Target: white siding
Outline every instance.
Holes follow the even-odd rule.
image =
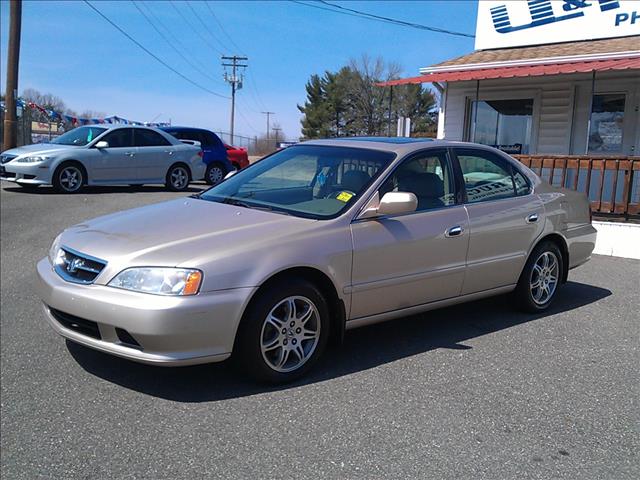
[[[591,91],[591,74],[573,74],[541,77],[530,77],[490,80],[480,80],[479,85],[479,98],[534,98],[533,128],[531,142],[531,153],[554,154],[565,154],[583,152],[586,142],[586,132]],[[449,83],[446,104],[443,137],[449,140],[466,140],[466,123],[465,118],[468,99],[476,99],[476,81]],[[639,100],[632,93],[638,83],[640,73],[636,71],[598,73],[596,79],[596,91],[603,91],[612,88],[616,90],[628,90],[630,107],[625,119],[629,126],[640,123],[633,104]],[[632,149],[634,141],[628,134],[628,148]],[[577,117],[574,120],[574,103]]]

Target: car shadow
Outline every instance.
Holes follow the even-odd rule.
[[[157,397],[180,402],[208,402],[240,397],[273,391],[284,390],[340,377],[369,369],[407,357],[441,348],[463,350],[473,348],[463,343],[468,340],[591,304],[612,294],[608,289],[569,281],[550,309],[542,314],[527,314],[514,311],[507,296],[500,296],[446,308],[353,330],[346,332],[343,344],[330,346],[323,357],[309,375],[298,381],[280,386],[263,385],[253,382],[230,361],[214,364],[172,368],[143,365],[96,351],[67,340],[67,349],[81,367],[91,374],[129,389]]]
[[[170,192],[165,186],[159,185],[137,185],[125,186],[92,186],[84,187],[77,194],[70,194],[58,192],[49,186],[41,186],[37,188],[25,188],[18,186],[9,186],[2,188],[6,191],[29,195],[90,195],[114,193],[133,193],[144,192],[151,193]],[[209,186],[204,183],[192,183],[188,188],[181,192],[174,193],[195,193],[200,192]]]

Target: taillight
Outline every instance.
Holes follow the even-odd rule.
[[[202,158],[203,158],[204,154],[202,150],[201,149],[198,153],[198,156]]]

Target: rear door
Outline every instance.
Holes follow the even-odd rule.
[[[89,180],[98,183],[126,183],[137,179],[136,158],[136,149],[134,145],[133,134],[133,128],[118,128],[108,133],[99,140],[108,142],[109,146],[101,149],[91,148],[88,170]]]
[[[525,264],[528,251],[535,240],[541,234],[544,224],[544,211],[542,203],[532,190],[526,177],[506,159],[496,153],[487,150],[471,148],[454,148],[455,156],[464,181],[465,195],[465,202],[469,218],[470,236],[466,270],[462,294],[467,294],[515,284]]]
[[[155,182],[164,182],[169,166],[174,162],[175,148],[170,142],[159,133],[149,129],[137,128],[134,134],[134,140],[137,148],[136,161],[138,178],[140,182],[148,183]]]

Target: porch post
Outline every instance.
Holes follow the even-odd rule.
[[[595,82],[596,72],[594,69],[592,72],[591,93],[588,114],[587,130],[586,135],[585,155],[589,153],[589,138],[591,126],[591,120],[593,105],[593,100],[595,93]]]

